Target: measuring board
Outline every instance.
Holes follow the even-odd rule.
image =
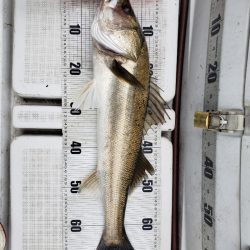
[[[63,210],[64,228],[63,233],[64,249],[74,249],[82,247],[87,250],[92,250],[96,248],[100,240],[104,225],[104,221],[101,201],[87,193],[78,193],[81,180],[85,179],[96,167],[97,160],[96,127],[96,110],[86,110],[82,111],[72,109],[72,103],[83,84],[92,79],[92,41],[90,30],[97,6],[97,1],[86,1],[62,0],[61,4],[62,22],[62,56],[63,91],[62,95],[63,104],[63,150],[64,154],[63,181]],[[143,140],[143,150],[157,172],[147,180],[143,181],[129,198],[126,212],[125,225],[128,236],[134,248],[140,250],[165,249],[169,242],[165,242],[162,236],[169,226],[161,219],[164,212],[164,205],[162,201],[163,191],[160,159],[161,161],[161,128],[154,127]],[[141,24],[149,47],[151,67],[154,76],[160,84],[164,74],[166,66],[165,49],[167,0],[150,1],[146,0],[134,0],[130,2]]]
[[[215,200],[216,192],[215,194],[216,178],[216,145],[217,137],[216,132],[204,130],[202,138],[202,189],[202,248],[205,250],[215,250],[216,219],[215,221]],[[211,4],[209,28],[207,62],[207,67],[205,83],[204,104],[204,111],[217,111],[218,107],[219,73],[220,75],[221,48],[223,31],[224,15],[225,4],[224,0],[212,0]]]

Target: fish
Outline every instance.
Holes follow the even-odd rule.
[[[6,246],[6,240],[7,242],[6,233],[2,224],[0,222],[0,250],[4,250]]]
[[[127,202],[129,193],[149,174],[154,175],[154,168],[144,155],[141,145],[143,137],[152,126],[166,123],[166,103],[160,93],[160,89],[152,80],[150,76],[150,67],[148,47],[140,25],[129,0],[101,0],[100,4],[94,19],[91,30],[93,41],[93,80],[85,84],[74,103],[74,107],[84,109],[97,107],[97,169],[82,182],[81,190],[99,190],[101,194],[104,212],[105,222],[103,233],[100,241],[97,250],[111,249],[115,250],[133,250],[125,229],[124,222]]]

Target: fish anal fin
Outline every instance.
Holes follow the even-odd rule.
[[[83,86],[80,90],[76,97],[74,98],[72,108],[77,109],[86,109],[95,108],[97,107],[96,86],[95,82],[96,81],[92,80],[87,83],[83,84]]]
[[[148,178],[148,174],[153,175],[155,171],[153,167],[149,161],[147,159],[143,153],[141,149],[140,152],[138,156],[136,164],[135,169],[133,180],[131,184],[130,189],[131,191],[144,179]]]
[[[90,174],[87,178],[83,180],[80,186],[80,188],[79,193],[86,192],[86,191],[91,194],[92,194],[96,197],[99,198],[101,194],[100,195],[99,180],[98,174],[96,169],[94,172]]]

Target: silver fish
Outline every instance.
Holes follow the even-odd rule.
[[[84,85],[81,94],[74,105],[83,109],[92,106],[96,106],[98,111],[97,141],[98,145],[98,159],[97,170],[83,182],[82,189],[92,189],[97,188],[101,189],[105,218],[105,227],[97,250],[110,249],[132,250],[133,248],[127,236],[124,225],[124,221],[126,206],[129,190],[136,186],[142,179],[147,177],[147,173],[154,174],[154,169],[142,153],[141,144],[144,135],[151,126],[165,122],[165,102],[159,93],[159,88],[150,81],[150,70],[148,48],[139,23],[128,0],[102,0],[92,26],[92,31],[94,55],[93,59],[94,71],[94,80]]]

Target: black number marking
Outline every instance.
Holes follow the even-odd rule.
[[[153,190],[153,180],[143,180],[142,185],[143,183],[142,191],[148,193],[152,192]]]
[[[143,219],[142,220],[143,225],[142,228],[144,231],[149,231],[153,229],[153,224],[152,226],[153,221],[152,218],[145,218]]]
[[[220,23],[221,19],[220,13],[217,18],[212,21],[212,25],[211,34],[213,36],[217,35],[220,31],[221,27]]]
[[[212,206],[211,206],[206,203],[204,205],[204,212],[205,212],[204,216],[204,220],[207,225],[211,227],[213,226],[213,217],[212,219],[213,214],[213,210]]]
[[[153,26],[152,25],[148,27],[143,27],[143,32],[144,36],[153,36],[154,34]]]
[[[216,71],[218,66],[218,62],[216,61],[215,61],[213,66],[213,64],[209,64],[209,72],[214,71]]]
[[[71,154],[81,154],[81,149],[79,148],[72,148],[71,150]]]
[[[216,71],[218,66],[218,62],[216,61],[215,60],[214,64],[209,64],[208,71],[208,83],[214,83],[217,79],[217,73]]]
[[[81,28],[79,24],[75,25],[70,25],[70,34],[73,35],[80,35],[81,33]]]
[[[81,152],[81,143],[73,141],[71,145],[71,154],[81,154],[82,150]]]
[[[70,114],[73,115],[81,115],[81,111],[82,110],[73,108],[70,110]],[[71,108],[73,105],[73,101],[70,105]]]
[[[81,232],[82,228],[81,227],[81,220],[72,220],[71,223],[71,231],[74,232]]]
[[[71,193],[75,193],[74,194],[78,193],[80,188],[81,182],[82,181],[72,181],[71,184]]]
[[[214,168],[213,163],[208,157],[206,157],[205,164],[204,174],[206,178],[211,179],[213,179],[213,166]]]
[[[81,73],[80,66],[81,68],[81,63],[77,62],[77,64],[71,63],[70,64],[70,74],[73,75],[80,75]]]
[[[149,72],[151,77],[152,75],[153,77],[154,72],[153,71],[154,66],[151,62],[150,64],[150,72]]]
[[[148,141],[144,141],[142,145],[143,145],[143,153],[145,154],[149,154],[153,153],[153,148],[152,147],[153,145],[154,144]]]

